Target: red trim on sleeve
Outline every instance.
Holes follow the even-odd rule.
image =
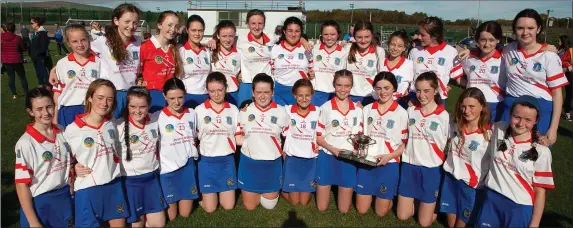
[[[240,135],[244,135],[244,132],[240,131],[241,132],[237,132],[234,134],[235,136]]]
[[[535,171],[534,176],[543,177],[553,177],[553,176],[552,172],[536,172]]]
[[[15,165],[15,169],[22,169],[22,171],[29,171],[29,169],[27,167],[20,163],[16,163]]]
[[[15,179],[15,184],[21,183],[28,184],[32,182],[32,179],[30,178],[22,178],[18,179]]]
[[[515,175],[518,180],[522,186],[529,194],[530,195],[532,204],[535,202],[535,197],[534,192],[532,188],[527,182],[527,181],[522,178],[519,174],[515,173]]]
[[[569,82],[565,82],[561,84],[553,87],[548,88],[551,90],[557,89],[565,86],[569,84]]]
[[[553,76],[547,77],[547,80],[550,81],[556,80],[562,78],[560,77],[564,77],[564,73],[562,72],[558,74]]]
[[[532,187],[540,187],[546,189],[553,189],[556,187],[553,185],[545,184],[535,183],[535,181],[532,185],[534,186]]]
[[[407,129],[403,129],[402,132],[402,134],[407,134],[408,132],[408,130]]]

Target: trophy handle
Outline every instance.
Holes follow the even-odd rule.
[[[351,134],[350,134],[348,139],[347,137],[347,141],[351,143],[352,144],[354,144],[354,141],[356,140],[354,140],[357,134]]]

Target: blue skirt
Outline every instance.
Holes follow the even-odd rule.
[[[165,201],[169,204],[175,203],[181,200],[193,200],[198,198],[199,190],[197,187],[196,167],[194,158],[190,158],[186,164],[186,165],[173,172],[162,174],[160,176],[160,182],[164,197]]]
[[[65,128],[74,121],[76,116],[85,112],[84,107],[84,105],[76,105],[72,106],[61,106],[58,111],[58,124]]]
[[[67,185],[61,188],[53,190],[39,195],[33,198],[33,205],[35,213],[43,227],[71,227],[74,223],[73,211],[74,207],[72,198],[70,192],[70,187]],[[21,207],[20,210],[20,227],[31,227]]]
[[[324,186],[331,185],[336,185],[341,187],[350,188],[354,188],[356,181],[357,168],[353,162],[344,160],[331,155],[326,154],[322,149],[318,156],[316,172],[316,182],[320,185]]]
[[[476,197],[476,189],[469,186],[462,180],[458,180],[451,174],[445,171],[445,173],[441,189],[439,211],[444,213],[455,214],[457,218],[463,220],[466,224],[470,223],[470,220],[474,221],[476,213],[475,207]]]
[[[278,158],[274,160],[255,160],[248,157],[241,153],[239,162],[238,177],[239,188],[246,191],[263,194],[264,193],[278,192],[281,188],[283,180],[282,173],[282,158]]]
[[[125,218],[129,217],[130,214],[125,195],[124,189],[122,185],[122,178],[119,177],[106,184],[95,186],[80,190],[75,193],[75,227],[99,227],[107,221],[115,219]]]
[[[284,164],[284,182],[281,189],[285,192],[315,192],[316,188],[315,175],[317,158],[301,158],[293,156],[286,156]]]
[[[185,97],[185,101],[184,106],[188,108],[195,108],[206,101],[209,97],[208,94],[186,94]]]
[[[159,175],[157,171],[135,176],[128,176],[124,177],[124,181],[129,209],[130,215],[127,219],[128,224],[136,222],[139,217],[149,214],[163,211],[167,206],[166,202],[165,202],[159,181]]]
[[[231,92],[227,93],[225,98],[227,102],[228,102],[238,107],[239,107],[238,102],[238,91],[234,91],[236,92]]]
[[[393,162],[382,166],[372,167],[364,165],[359,165],[357,173],[356,183],[355,190],[356,194],[376,196],[378,198],[392,200],[397,193],[399,182],[399,163]]]
[[[237,189],[236,176],[237,178],[234,156],[234,154],[224,156],[214,157],[201,156],[198,162],[199,186],[200,192],[204,194],[212,193],[216,193],[228,191]]]
[[[292,105],[296,103],[294,96],[292,92],[292,86],[283,85],[275,81],[275,85],[273,99],[276,103],[282,106],[288,105]]]
[[[117,119],[121,118],[127,102],[127,91],[125,90],[118,90],[116,94],[116,100],[117,104],[116,108],[113,112],[113,116],[116,120]]]
[[[311,103],[316,106],[319,107],[334,97],[336,95],[333,93],[329,93],[318,91],[314,91],[314,94],[313,94]]]
[[[501,194],[488,188],[487,190],[485,200],[476,221],[475,227],[528,227],[531,221],[533,212],[533,206],[529,205],[524,205],[518,204]]]
[[[365,106],[374,102],[376,100],[372,97],[374,96],[366,96],[364,97],[360,96],[356,96],[350,95],[349,99],[350,98],[353,102],[359,102],[363,105],[361,106]]]
[[[155,112],[160,110],[167,105],[166,104],[166,103],[164,95],[162,91],[158,90],[150,90],[149,92],[152,99],[151,98],[151,103],[149,106],[149,113],[155,113]]]
[[[439,190],[443,170],[441,166],[431,168],[427,167],[414,165],[407,163],[402,163],[400,178],[399,191],[399,195],[416,199],[423,203],[430,204],[436,202],[439,196]]]
[[[246,83],[240,82],[239,88],[237,92],[237,107],[242,107],[243,103],[252,100],[252,84],[250,83]]]

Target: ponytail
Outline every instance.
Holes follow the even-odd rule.
[[[131,137],[129,131],[129,127],[130,123],[129,118],[129,106],[130,98],[132,97],[136,97],[145,98],[149,106],[150,103],[151,105],[151,97],[148,90],[144,87],[138,86],[133,86],[127,91],[126,100],[126,102],[123,114],[124,122],[124,135],[123,135],[125,143],[126,149],[126,159],[128,162],[132,160],[132,152],[130,147],[131,141]]]

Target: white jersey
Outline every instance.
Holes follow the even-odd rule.
[[[111,121],[105,118],[99,126],[92,126],[87,124],[83,119],[87,114],[76,115],[76,119],[66,128],[64,135],[66,139],[70,144],[72,153],[78,163],[92,170],[90,174],[84,177],[77,176],[74,183],[74,190],[76,191],[87,188],[106,184],[120,176],[119,140],[119,136],[115,124]]]
[[[382,62],[381,60],[379,68],[381,73],[385,71],[393,73],[395,75],[398,86],[394,95],[394,99],[402,97],[408,91],[410,91],[410,88],[413,83],[414,77],[414,66],[412,61],[400,55],[400,60],[394,67],[390,68],[388,65],[388,60],[386,57]]]
[[[252,83],[253,78],[259,73],[265,73],[271,77],[271,67],[270,63],[271,57],[270,53],[275,41],[270,39],[266,34],[262,34],[263,39],[263,43],[258,43],[250,32],[243,36],[239,36],[237,42],[237,48],[241,58],[241,81],[244,83]]]
[[[82,105],[84,102],[87,90],[92,81],[97,80],[100,76],[100,67],[101,59],[97,57],[91,52],[86,63],[80,64],[76,59],[74,53],[70,53],[66,57],[59,60],[56,66],[56,75],[59,82],[53,87],[53,91],[61,94],[58,99],[57,103],[59,107],[64,106]]]
[[[179,52],[182,59],[183,64],[184,74],[181,79],[185,85],[187,95],[188,94],[207,94],[206,85],[206,79],[208,75],[211,71],[211,52],[202,46],[198,52],[192,49],[188,41],[186,44],[179,47]]]
[[[502,81],[502,86],[505,85],[507,95],[514,97],[519,97],[524,95],[528,95],[550,101],[552,101],[552,90],[568,85],[568,82],[564,74],[562,67],[562,63],[558,55],[552,52],[541,50],[547,45],[545,44],[534,54],[528,55],[518,46],[518,42],[514,42],[504,47],[502,57],[502,68],[505,72],[506,77],[500,77],[508,82]]]
[[[238,108],[235,105],[225,102],[222,110],[216,111],[211,105],[210,100],[208,100],[196,107],[197,119],[198,134],[200,153],[203,156],[212,157],[223,156],[233,154],[236,150],[235,132],[237,127],[239,112]]]
[[[319,121],[320,133],[319,135],[323,136],[326,142],[332,146],[338,148],[353,151],[355,146],[349,141],[350,134],[355,134],[362,133],[363,125],[362,119],[363,119],[361,108],[355,106],[353,102],[348,97],[349,106],[349,110],[344,114],[340,111],[336,102],[336,98],[334,98],[326,102],[321,106],[321,116]],[[324,148],[322,148],[326,154],[332,155],[332,153]]]
[[[488,103],[496,103],[504,100],[504,91],[499,84],[500,69],[501,63],[501,54],[496,50],[492,57],[486,59],[482,59],[475,53],[471,53],[469,58],[462,61],[462,67],[467,79],[467,87],[474,87],[480,89],[483,93]]]
[[[439,105],[432,113],[424,114],[420,106],[412,106],[407,109],[409,118],[408,125],[408,142],[405,151],[402,156],[403,162],[414,165],[432,168],[442,165],[446,158],[444,152],[449,134],[450,123],[450,118],[448,113],[445,109],[443,105]]]
[[[308,79],[308,72],[309,68],[312,68],[312,57],[311,53],[307,52],[300,42],[292,49],[287,48],[284,43],[286,41],[281,41],[279,45],[275,45],[272,49],[271,54],[271,66],[274,78],[277,83],[288,86],[293,86],[296,81],[300,79]]]
[[[374,78],[379,71],[378,67],[380,62],[385,58],[385,52],[383,48],[376,46],[370,46],[366,52],[367,53],[359,53],[357,50],[355,54],[356,62],[352,63],[347,61],[347,69],[353,73],[353,86],[351,90],[351,95],[364,97],[367,96],[372,96],[374,90],[372,84]]]
[[[128,121],[126,121],[122,118],[117,120],[117,126],[119,134],[119,140],[121,148],[121,157],[122,159],[120,169],[122,176],[135,176],[152,172],[159,168],[158,146],[159,138],[158,126],[157,119],[152,119],[149,113],[145,120],[145,125],[141,128],[136,125],[131,117],[128,117]],[[131,161],[127,161],[127,149],[125,141],[125,124],[129,124],[128,137],[132,159]]]
[[[33,123],[26,126],[26,131],[17,142],[15,146],[16,159],[15,166],[15,184],[22,183],[29,185],[32,197],[57,189],[64,187],[68,184],[72,158],[70,148],[59,128],[55,126],[51,126],[56,139],[52,140],[47,138],[33,128]]]
[[[101,60],[100,76],[101,78],[110,80],[115,86],[117,90],[126,90],[135,85],[137,76],[139,74],[140,62],[140,56],[141,38],[137,36],[133,36],[129,44],[125,46],[128,56],[126,60],[119,64],[112,55],[105,36],[103,36],[91,42],[91,49]]]
[[[274,160],[278,158],[282,155],[281,144],[282,140],[281,135],[289,122],[289,117],[284,108],[273,101],[268,109],[264,111],[254,103],[248,106],[246,110],[239,113],[239,121],[236,135],[240,134],[244,135],[243,146],[242,144],[241,152],[246,156],[255,160]]]
[[[228,93],[237,91],[239,86],[239,82],[237,78],[238,75],[241,71],[241,58],[238,52],[236,47],[232,47],[232,51],[226,54],[219,50],[218,57],[218,61],[212,63],[212,69],[214,72],[217,71],[222,73],[226,76],[227,82],[227,91]]]
[[[421,74],[425,72],[432,71],[438,76],[439,88],[440,95],[442,99],[446,99],[447,95],[446,88],[450,78],[455,80],[463,76],[463,72],[460,61],[457,56],[458,54],[457,50],[453,47],[444,42],[434,47],[423,47],[419,46],[412,49],[409,54],[409,59],[414,62],[414,81]],[[415,92],[414,83],[412,83],[410,90]]]
[[[543,145],[537,144],[536,149],[538,153],[538,157],[536,161],[525,158],[532,146],[531,140],[518,142],[512,137],[504,139],[505,132],[509,126],[503,122],[499,122],[494,125],[493,135],[487,155],[491,156],[489,172],[486,181],[487,187],[507,197],[517,204],[526,205],[533,205],[535,196],[533,187],[538,187],[548,189],[555,189],[551,165],[552,161],[551,151]],[[501,151],[497,150],[500,141],[504,140],[507,146],[507,151]]]
[[[303,158],[313,158],[317,156],[318,149],[316,139],[317,134],[319,131],[318,124],[321,112],[315,105],[310,105],[308,108],[310,112],[303,116],[298,113],[298,105],[289,105],[284,108],[289,111],[290,123],[286,128],[283,135],[285,136],[284,151],[288,156],[293,156]]]
[[[197,137],[197,114],[192,108],[184,108],[182,113],[178,116],[174,115],[166,106],[163,109],[152,114],[152,119],[156,117],[159,127],[160,141],[159,145],[160,169],[160,173],[163,174],[173,172],[186,165],[189,158],[198,158],[198,152],[196,147],[195,140]]]
[[[363,112],[364,134],[371,137],[372,139],[377,140],[375,144],[368,147],[368,156],[376,156],[386,154],[391,154],[403,144],[404,144],[408,136],[408,130],[407,126],[408,120],[408,116],[407,111],[403,108],[395,101],[392,104],[385,113],[380,113],[378,109],[380,104],[377,101],[364,107]],[[401,158],[397,157],[388,162],[399,162]]]
[[[483,182],[483,178],[487,175],[490,160],[484,158],[490,142],[485,140],[484,133],[479,128],[473,132],[467,132],[464,128],[463,132],[459,132],[456,124],[452,121],[450,124],[450,135],[449,145],[447,153],[447,158],[443,165],[444,170],[454,176],[458,180],[462,180],[470,187],[475,188]],[[484,132],[491,137],[491,130],[488,125],[487,132]],[[460,136],[463,134],[464,139],[462,140]]]
[[[315,77],[312,81],[313,87],[314,85],[314,90],[327,93],[334,93],[334,88],[333,84],[335,72],[346,68],[346,64],[348,56],[348,50],[337,44],[335,50],[328,52],[325,45],[321,43],[320,45],[316,45],[313,50],[313,55],[314,59],[312,64]]]

